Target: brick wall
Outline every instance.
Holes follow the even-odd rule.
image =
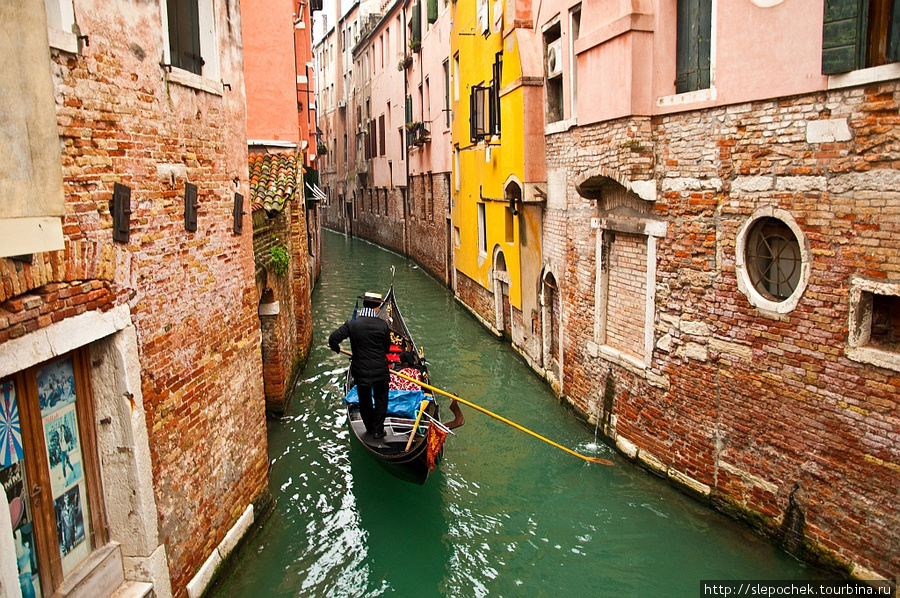
[[[272,308],[263,305],[259,318],[261,331],[264,386],[267,413],[283,414],[289,401],[294,376],[305,362],[311,341],[312,326],[309,302],[309,290],[305,233],[301,236],[294,232],[297,227],[305,228],[302,209],[294,202],[285,204],[284,210],[270,218],[262,209],[253,211],[253,228],[254,250],[258,269],[257,274],[257,304],[272,305],[277,302],[279,306],[278,313],[268,313]],[[277,246],[285,247],[291,259],[287,274],[277,274],[269,249]],[[298,211],[302,213],[298,217],[293,214]]]
[[[247,152],[240,63],[221,63],[221,76],[232,87],[220,96],[166,81],[157,57],[162,56],[159,7],[154,4],[132,5],[128,20],[90,2],[76,2],[80,28],[91,35],[81,54],[52,53],[66,202],[64,251],[36,255],[31,266],[0,258],[0,343],[75,314],[127,303],[137,332],[142,372],[142,389],[150,446],[160,535],[165,541],[174,594],[184,597],[186,585],[247,506],[266,494],[267,454],[258,323],[251,232],[232,233],[232,195],[237,189],[247,196]],[[114,181],[131,187],[131,234],[129,244],[112,243],[110,203]],[[186,232],[182,214],[185,181],[199,187],[198,231]],[[230,55],[228,43],[241,37],[233,22],[221,21],[223,61]]]
[[[807,558],[826,556],[861,575],[900,576],[900,515],[897,508],[900,450],[897,438],[900,376],[896,370],[850,359],[847,352],[851,281],[857,276],[887,283],[900,281],[900,177],[895,173],[900,85],[883,84],[805,96],[584,127],[548,138],[548,169],[564,169],[570,182],[589,172],[608,172],[612,181],[656,180],[657,197],[645,215],[668,226],[657,247],[653,350],[648,368],[598,352],[593,334],[596,231],[590,228],[590,217],[602,216],[603,202],[583,198],[569,184],[565,209],[548,209],[545,221],[544,255],[563,264],[564,395],[591,419],[599,414],[608,371],[616,393],[609,432],[621,450],[663,475],[710,498],[714,503],[776,536],[792,495],[806,516]],[[753,304],[739,283],[736,237],[757,209],[780,209],[794,221],[808,247],[809,281],[795,308],[774,314]],[[844,141],[817,139],[810,124],[827,120],[847,127],[852,134]]]

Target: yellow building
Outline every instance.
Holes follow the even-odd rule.
[[[453,123],[454,169],[451,214],[454,226],[455,289],[459,298],[493,329],[504,334],[529,355],[541,355],[541,348],[528,346],[540,342],[541,235],[546,176],[543,101],[543,69],[539,54],[528,61],[531,52],[521,50],[539,42],[530,28],[518,28],[522,20],[505,18],[503,10],[520,10],[516,3],[458,0],[454,6],[451,52],[453,83]]]

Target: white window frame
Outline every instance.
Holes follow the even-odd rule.
[[[477,241],[478,249],[478,257],[487,258],[487,242],[486,219],[486,207],[483,202],[479,202],[477,205],[478,214],[477,212],[478,237]]]
[[[598,229],[596,237],[596,266],[597,270],[595,294],[593,343],[589,348],[591,354],[596,355],[602,353],[604,357],[640,375],[650,368],[654,346],[654,327],[658,240],[666,236],[668,226],[666,222],[642,218],[629,218],[613,215],[603,218],[592,219],[592,228]],[[646,265],[643,360],[639,360],[622,352],[618,349],[606,344],[606,315],[608,290],[602,266],[604,259],[603,250],[604,236],[618,232],[646,236]]]
[[[804,293],[810,277],[811,267],[811,251],[809,241],[788,211],[771,206],[763,206],[755,211],[740,228],[737,234],[735,242],[735,273],[739,289],[755,307],[765,314],[774,315],[780,315],[788,313],[795,309]],[[746,253],[746,245],[754,224],[762,218],[773,218],[781,221],[793,232],[799,244],[801,256],[801,268],[800,277],[797,286],[788,298],[780,302],[771,300],[759,293],[756,289],[748,269]]]
[[[657,97],[657,106],[663,108],[687,105],[700,102],[717,100],[716,77],[717,49],[717,26],[718,0],[711,0],[710,65],[710,88],[665,96]],[[674,57],[674,47],[672,51]]]
[[[73,54],[78,54],[78,39],[74,32],[76,23],[74,8],[72,0],[45,0],[47,15],[48,37],[50,47]]]
[[[220,51],[216,29],[214,0],[196,0],[198,4],[200,43],[201,52],[204,62],[201,75],[173,66],[167,67],[167,81],[208,92],[217,95],[223,95],[223,88],[220,72]],[[163,56],[164,64],[171,65],[171,45],[169,39],[168,11],[167,6],[169,0],[160,0],[160,6],[162,23],[163,47]]]

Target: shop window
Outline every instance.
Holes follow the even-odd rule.
[[[744,225],[738,233],[736,243],[736,272],[739,287],[747,296],[751,303],[762,310],[781,314],[793,310],[803,295],[809,275],[809,250],[807,241],[788,212],[767,207],[757,211]]]
[[[683,93],[711,88],[711,80],[712,0],[677,0],[676,46],[676,93]]]
[[[826,0],[824,10],[822,68],[823,74],[836,74],[849,72],[853,70],[877,66],[900,61],[900,3],[895,0]]]
[[[49,595],[59,587],[64,577],[82,563],[94,549],[106,543],[99,477],[99,468],[93,424],[94,418],[87,350],[79,350],[60,359],[36,366],[0,381],[0,408],[3,420],[0,430],[0,475],[10,508],[22,595]]]

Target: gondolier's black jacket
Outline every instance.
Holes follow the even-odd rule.
[[[354,380],[357,384],[369,385],[389,382],[390,378],[387,355],[390,345],[390,335],[388,325],[384,320],[374,317],[359,316],[354,320],[348,320],[331,334],[328,341],[329,347],[336,352],[340,352],[340,343],[345,339],[349,338],[353,355],[350,366],[350,370]]]

